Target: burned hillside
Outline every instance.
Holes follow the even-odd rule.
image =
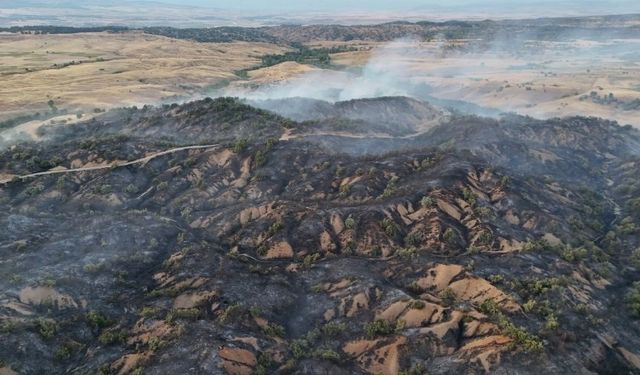
[[[510,114],[496,119],[461,115],[417,100],[398,97],[320,105],[322,117],[288,118],[231,98],[207,99],[180,105],[114,110],[77,124],[41,129],[42,140],[8,147],[0,152],[0,271],[10,277],[0,280],[0,374],[68,373],[113,374],[169,373],[284,374],[607,373],[640,373],[640,185],[640,132],[610,121],[583,117],[540,120]]]

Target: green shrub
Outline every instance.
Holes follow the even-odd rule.
[[[632,264],[636,267],[639,267],[640,269],[640,247],[632,252],[630,259],[631,263]]]
[[[267,150],[271,150],[274,147],[279,143],[279,140],[276,138],[269,138],[266,143],[266,146]]]
[[[112,345],[122,343],[126,341],[128,335],[125,331],[119,330],[120,331],[112,330],[102,332],[99,336],[98,341],[103,345]]]
[[[336,362],[340,360],[340,355],[335,351],[329,348],[322,348],[315,350],[313,353],[313,357],[324,360],[332,361]]]
[[[249,314],[253,317],[259,317],[260,313],[261,313],[261,309],[256,305],[252,305],[249,309]]]
[[[14,332],[18,327],[17,323],[15,321],[11,320],[5,320],[1,322],[0,323],[0,333],[7,333]]]
[[[267,246],[263,244],[256,249],[256,253],[259,257],[263,257],[267,255],[269,250]]]
[[[515,345],[519,346],[524,350],[530,352],[539,351],[543,349],[543,343],[540,338],[530,333],[522,327],[518,327],[509,320],[507,316],[502,313],[495,301],[488,299],[481,303],[479,310],[495,321],[502,333],[514,340]]]
[[[353,255],[355,252],[357,248],[356,243],[353,241],[348,241],[341,252],[345,255]]]
[[[447,228],[444,233],[443,236],[443,240],[448,243],[450,244],[454,244],[456,242],[457,238],[457,233],[451,228]]]
[[[265,353],[262,353],[258,356],[257,361],[257,366],[254,368],[253,375],[266,375],[268,374],[267,369],[268,369],[273,366],[274,362],[273,358],[269,354]]]
[[[184,161],[184,165],[188,167],[193,167],[198,161],[194,158],[190,156]]]
[[[568,245],[567,246],[563,246],[558,249],[562,258],[568,262],[578,262],[586,258],[588,254],[588,250],[584,248],[580,248],[576,249]]]
[[[504,188],[506,188],[510,181],[510,178],[507,176],[503,176],[501,179],[501,186]]]
[[[629,235],[635,233],[638,229],[638,228],[634,221],[632,217],[628,217],[624,219],[623,219],[619,225],[617,225],[616,229],[617,233],[621,236],[624,236]]]
[[[347,198],[350,192],[351,186],[347,184],[343,185],[341,185],[339,189],[339,196],[342,198]]]
[[[102,264],[94,264],[90,263],[83,266],[83,270],[84,272],[92,274],[97,273],[102,269]]]
[[[265,163],[266,165],[266,154],[264,151],[260,150],[257,150],[254,157],[254,164],[256,168],[262,167]]]
[[[375,320],[377,321],[370,322],[365,324],[363,329],[366,336],[371,339],[383,335],[388,335],[394,333],[396,330],[396,326],[388,321],[386,320]]]
[[[263,332],[268,336],[273,337],[285,337],[286,333],[286,332],[283,326],[276,324],[270,324],[263,328]]]
[[[93,311],[89,311],[86,315],[86,318],[89,324],[94,328],[99,329],[107,327],[111,325],[112,323],[106,316],[96,311],[91,310]]]
[[[98,192],[103,195],[110,194],[112,191],[112,186],[108,184],[98,185]]]
[[[522,305],[523,306],[523,310],[527,313],[534,312],[532,311],[536,308],[537,304],[536,300],[532,299],[531,299]]]
[[[163,340],[157,337],[152,337],[147,343],[149,349],[153,352],[155,352],[166,346],[166,342]]]
[[[386,185],[384,192],[383,190],[382,198],[388,198],[392,196],[396,193],[397,189],[397,184],[398,178],[399,177],[395,176],[388,181],[387,186]]]
[[[198,320],[201,315],[200,309],[196,308],[190,308],[186,309],[173,309],[167,314],[166,321],[170,323],[174,323],[177,319],[194,320]]]
[[[389,237],[395,237],[397,234],[399,230],[396,224],[392,219],[386,218],[382,221],[381,225],[385,232]]]
[[[477,203],[477,198],[476,194],[470,189],[467,188],[463,189],[463,195],[464,199],[471,207],[475,207]]]
[[[489,245],[493,242],[493,236],[491,232],[487,230],[484,230],[478,237],[478,241],[480,245],[488,246]]]
[[[308,341],[304,339],[297,339],[293,340],[289,346],[289,350],[291,351],[293,357],[296,359],[307,357],[310,349],[310,345]]]
[[[418,169],[422,170],[430,168],[434,166],[437,161],[435,158],[428,157],[424,159],[423,159],[420,164],[420,168]]]
[[[422,207],[427,208],[434,208],[436,205],[436,201],[432,198],[428,196],[426,196],[422,198],[420,203]]]
[[[413,281],[405,288],[411,292],[415,294],[420,294],[424,292],[423,288],[415,281]]]
[[[303,267],[308,268],[312,267],[321,257],[322,256],[318,253],[314,253],[314,254],[307,255],[303,260]]]
[[[635,282],[631,287],[625,296],[625,300],[628,307],[632,314],[636,317],[640,318],[640,282]]]
[[[58,178],[56,182],[56,187],[59,189],[65,188],[64,187],[67,181],[67,177],[63,175]]]
[[[129,184],[125,189],[125,192],[129,194],[136,194],[138,192],[138,188],[133,184]]]
[[[240,304],[236,303],[235,304],[228,306],[218,319],[220,323],[226,323],[229,319],[233,317],[236,318],[240,314],[241,306]]]
[[[556,315],[552,313],[547,316],[545,322],[545,328],[549,330],[555,330],[559,327],[559,323],[558,319]]]
[[[441,292],[439,296],[441,299],[444,306],[449,307],[450,307],[456,304],[457,300],[457,296],[455,292],[450,288],[446,288]]]
[[[540,240],[530,240],[524,244],[523,249],[523,251],[530,252],[541,252],[550,250],[551,248],[550,244],[547,241],[543,239],[538,239]]]
[[[587,314],[589,309],[587,305],[583,303],[577,303],[579,304],[575,305],[575,310],[578,314],[585,315]]]
[[[248,145],[248,141],[244,139],[240,139],[236,141],[233,146],[233,150],[236,154],[240,154],[241,153],[246,149]]]
[[[485,207],[476,207],[474,210],[475,214],[479,217],[482,218],[486,218],[490,216],[492,212],[489,208]]]
[[[321,328],[322,333],[326,336],[328,337],[332,337],[336,336],[345,331],[347,327],[344,323],[331,322],[326,324]]]
[[[54,359],[58,361],[63,361],[69,359],[72,355],[72,349],[70,346],[64,345],[58,349],[55,353],[54,355]]]
[[[159,316],[162,311],[162,309],[154,306],[145,306],[138,312],[139,316],[146,318],[150,318]]]
[[[280,221],[276,221],[278,222],[274,222],[270,227],[267,232],[267,237],[272,237],[283,229],[284,229],[284,224]]]
[[[416,256],[417,254],[417,249],[413,247],[408,247],[410,248],[404,248],[398,249],[396,253],[399,257],[404,258],[412,258]]]
[[[50,339],[56,334],[59,329],[58,324],[54,321],[48,320],[41,318],[36,321],[36,327],[39,334],[45,339]]]
[[[540,296],[548,293],[554,290],[562,287],[566,285],[566,281],[560,278],[543,278],[539,279],[526,279],[516,280],[514,283],[514,287],[523,298],[534,297]]]
[[[421,241],[422,240],[421,236],[417,233],[412,233],[408,235],[407,235],[404,240],[405,245],[413,247],[418,245]]]
[[[356,225],[356,223],[355,219],[351,216],[349,216],[344,222],[346,228],[350,230],[351,230],[355,229]]]
[[[28,187],[25,191],[25,194],[29,196],[34,196],[39,194],[43,192],[44,190],[44,186],[39,184],[35,185],[32,185]]]

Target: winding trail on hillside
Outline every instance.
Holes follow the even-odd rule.
[[[287,129],[279,139],[281,141],[286,141],[296,139],[301,139],[307,137],[335,137],[342,138],[361,139],[384,140],[388,140],[393,139],[398,140],[415,138],[428,132],[429,131],[422,131],[406,135],[396,136],[384,133],[366,133],[360,134],[347,132],[333,131],[322,131],[305,133],[303,132],[294,134],[291,129]]]
[[[100,170],[117,168],[130,166],[138,164],[144,164],[156,158],[166,155],[188,150],[207,149],[216,149],[222,146],[219,144],[212,144],[210,145],[201,145],[185,146],[154,153],[142,158],[126,162],[116,162],[105,165],[90,167],[86,167],[70,169],[58,169],[24,175],[10,175],[1,179],[0,180],[0,186],[16,180],[23,180],[43,176],[58,174],[65,174]]]

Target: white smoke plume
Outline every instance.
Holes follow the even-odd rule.
[[[613,92],[624,103],[640,98],[639,83],[634,87],[629,78],[640,73],[640,40],[601,35],[595,40],[588,35],[567,34],[558,42],[541,41],[534,35],[500,35],[490,42],[472,41],[465,46],[444,40],[425,42],[412,38],[401,39],[376,48],[371,52],[368,62],[360,69],[335,70],[319,69],[278,82],[246,87],[235,85],[225,90],[221,95],[235,96],[254,101],[303,97],[331,102],[388,96],[409,96],[456,108],[463,111],[483,115],[494,115],[504,112],[515,112],[542,118],[583,114],[615,119],[623,123],[633,123],[633,117],[638,118],[638,111],[621,110],[615,106],[595,104],[588,100],[582,102],[578,99],[597,91],[603,96]],[[596,82],[612,82],[608,86]]]

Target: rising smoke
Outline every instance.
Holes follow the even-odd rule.
[[[639,60],[640,40],[608,38],[599,34],[598,40],[586,39],[590,36],[569,33],[558,41],[542,41],[534,35],[500,35],[491,41],[470,41],[458,43],[441,39],[425,42],[412,38],[400,39],[374,49],[365,65],[359,69],[338,70],[316,69],[281,82],[269,83],[257,87],[233,86],[225,90],[222,95],[237,96],[254,102],[300,97],[332,102],[389,96],[408,96],[453,108],[459,111],[486,116],[497,115],[504,112],[516,112],[542,118],[576,114],[564,103],[588,95],[594,90],[606,91],[615,88],[595,87],[589,76],[601,77],[624,72],[614,72],[610,70],[612,64],[616,64],[616,69],[636,65]],[[629,92],[625,100],[634,100],[633,92]],[[593,114],[606,117],[606,112]]]

